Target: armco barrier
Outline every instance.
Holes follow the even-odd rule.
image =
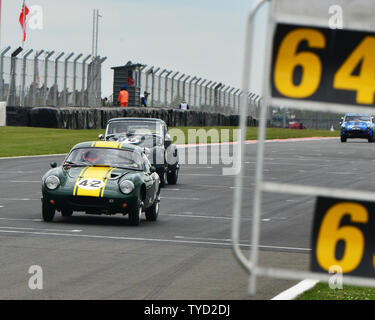
[[[70,107],[64,108],[42,107],[37,108],[23,107],[6,107],[6,124],[9,126],[23,126],[70,129],[104,129],[109,119],[120,117],[133,117],[156,118],[163,119],[170,127],[181,126],[239,126],[239,115],[227,115],[220,113],[214,113],[190,110],[184,111],[175,109],[130,107],[124,108],[94,108]],[[248,126],[257,126],[257,121],[249,116],[248,121]]]

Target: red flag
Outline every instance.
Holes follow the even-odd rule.
[[[22,8],[22,12],[21,12],[19,20],[22,28],[23,29],[24,37],[24,42],[26,39],[26,20],[27,16],[29,13],[30,12],[26,4],[23,4]],[[25,26],[24,24],[25,22]]]

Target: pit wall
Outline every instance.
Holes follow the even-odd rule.
[[[184,126],[239,126],[239,115],[227,115],[220,113],[215,113],[189,110],[185,111],[176,109],[128,107],[124,108],[96,108],[70,107],[64,108],[42,107],[38,108],[24,107],[12,107],[8,106],[6,109],[6,125],[11,126],[20,126],[71,129],[104,129],[109,119],[121,117],[129,117],[158,118],[164,120],[169,127]],[[258,121],[248,116],[248,126],[256,126]]]

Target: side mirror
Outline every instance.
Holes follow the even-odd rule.
[[[56,168],[57,167],[57,163],[55,162],[51,162],[50,164],[51,168]]]
[[[97,137],[101,140],[104,140],[104,138],[103,134],[101,134]]]
[[[156,172],[156,168],[153,166],[151,166],[150,171],[152,173]]]

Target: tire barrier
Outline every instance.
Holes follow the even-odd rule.
[[[104,129],[109,119],[121,117],[133,117],[156,118],[164,120],[169,127],[184,126],[239,126],[239,115],[227,115],[220,113],[205,112],[192,110],[184,111],[176,109],[128,107],[126,108],[78,108],[70,107],[64,108],[42,107],[30,108],[32,107],[7,107],[7,126],[22,126],[69,129]],[[248,116],[248,126],[257,126],[257,120]]]

